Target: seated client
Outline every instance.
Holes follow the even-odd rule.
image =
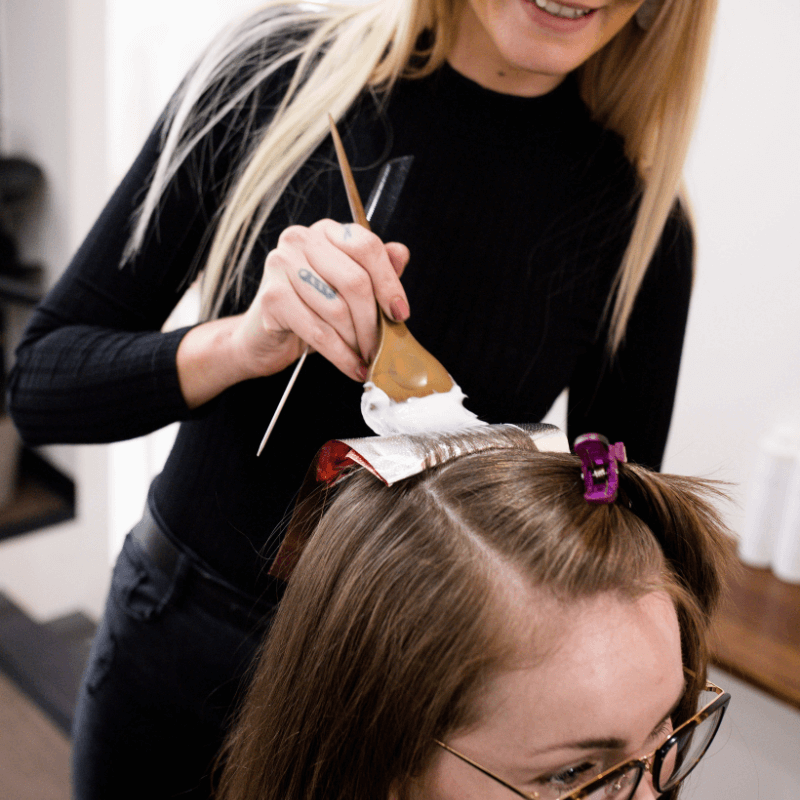
[[[224,752],[219,796],[225,800],[509,800],[514,797],[635,800],[677,796],[678,784],[703,756],[730,697],[706,681],[708,627],[731,551],[731,540],[712,505],[720,494],[712,484],[696,479],[658,474],[617,460],[625,457],[616,446],[606,451],[606,463],[586,463],[594,481],[607,481],[612,493],[591,501],[578,455],[539,452],[527,432],[505,425],[462,436],[412,441],[436,465],[389,486],[361,467],[344,476],[297,562]]]

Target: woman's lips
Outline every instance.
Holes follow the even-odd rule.
[[[595,15],[597,10],[584,5],[569,3],[557,3],[552,0],[523,0],[523,4],[531,18],[540,26],[551,31],[567,33],[578,31],[587,26]]]

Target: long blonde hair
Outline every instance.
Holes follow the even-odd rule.
[[[385,94],[400,77],[421,78],[441,66],[452,48],[460,0],[381,0],[361,5],[311,5],[297,1],[277,0],[225,30],[208,48],[177,93],[166,116],[162,152],[125,253],[125,261],[133,257],[142,244],[168,184],[187,156],[229,112],[245,106],[255,90],[291,62],[297,62],[291,82],[266,127],[250,136],[223,206],[204,266],[203,316],[218,316],[227,293],[241,291],[243,275],[257,239],[277,201],[294,175],[327,135],[327,112],[340,119],[366,87]],[[582,94],[596,120],[623,137],[627,156],[641,178],[642,196],[632,236],[620,266],[610,303],[612,352],[621,343],[638,289],[679,192],[682,171],[700,96],[716,0],[665,0],[649,31],[642,31],[633,20],[606,46],[577,71]],[[244,79],[236,78],[245,62],[250,66]]]

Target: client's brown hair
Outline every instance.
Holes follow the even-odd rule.
[[[411,778],[424,770],[433,752],[433,741],[473,723],[481,689],[492,672],[505,664],[512,652],[503,582],[512,573],[566,601],[611,591],[633,597],[661,588],[673,597],[680,621],[684,662],[691,679],[680,717],[689,717],[707,667],[706,637],[709,618],[719,600],[722,574],[731,554],[731,541],[711,502],[721,493],[711,484],[697,479],[656,474],[632,465],[621,465],[619,498],[609,506],[586,503],[579,459],[570,454],[537,453],[526,434],[505,431],[501,438],[514,447],[467,454],[388,488],[362,469],[344,481],[296,567],[259,659],[250,688],[226,746],[219,797],[228,800],[387,800],[391,789],[403,798]]]

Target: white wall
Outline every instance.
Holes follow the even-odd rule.
[[[192,0],[191,4],[158,0],[106,0],[108,19],[107,50],[108,100],[106,121],[108,133],[108,169],[114,185],[122,178],[178,84],[211,37],[229,21],[253,9],[257,4],[250,0]],[[110,482],[109,557],[113,558],[122,544],[125,534],[140,517],[150,480],[159,472],[176,434],[177,424],[149,436],[110,446]],[[178,313],[181,323],[171,322],[172,328],[196,320],[196,303],[188,302]]]
[[[0,112],[3,152],[27,157],[41,165],[47,178],[38,221],[24,231],[20,244],[24,259],[45,264],[47,286],[57,279],[136,153],[164,104],[203,44],[224,22],[256,4],[248,0],[194,0],[189,5],[172,0],[0,0],[1,59]],[[43,448],[45,456],[74,478],[78,488],[75,520],[0,544],[0,588],[37,618],[46,619],[80,607],[97,617],[101,614],[112,560],[125,532],[141,514],[149,478],[159,470],[174,429],[144,439],[108,446]],[[9,316],[12,344],[25,320],[24,310],[14,309]]]
[[[115,182],[123,175],[167,101],[197,56],[213,35],[229,21],[257,7],[257,0],[137,0],[106,0],[108,19],[108,35],[107,64],[109,84],[108,118],[109,134],[109,166]]]
[[[800,210],[800,48],[800,7],[795,0],[759,0],[756,6],[744,0],[722,0],[706,96],[687,171],[687,181],[696,216],[699,245],[698,269],[675,413],[665,464],[666,470],[733,480],[739,508],[729,512],[733,525],[739,529],[759,437],[784,420],[800,419],[800,240],[796,234]]]
[[[107,194],[106,161],[104,56],[105,36],[103,0],[3,0],[0,11],[3,34],[2,119],[4,152],[29,157],[43,168],[47,180],[38,223],[26,230],[20,242],[23,258],[46,265],[46,284],[53,284],[97,215]],[[76,520],[0,544],[0,588],[39,617],[48,617],[80,606],[99,613],[108,578],[106,535],[107,525],[107,457],[104,448],[47,448],[48,457],[79,480]],[[18,327],[23,317],[18,313],[12,320]]]
[[[795,0],[758,0],[757,9],[747,0],[719,0],[719,13],[704,100],[685,175],[694,214],[698,248],[697,270],[674,414],[663,467],[664,471],[729,481],[733,504],[725,508],[726,519],[736,532],[741,529],[759,438],[784,423],[800,423],[800,238],[797,233],[800,216],[800,52],[800,7]],[[563,395],[546,420],[563,427],[567,406]]]
[[[30,212],[39,214],[39,224],[22,226],[15,232],[23,260],[50,266],[45,275],[49,286],[63,266],[64,253],[73,243],[72,225],[70,220],[71,158],[68,131],[70,123],[68,71],[70,43],[64,33],[67,29],[67,3],[63,0],[44,0],[34,6],[17,0],[3,0],[0,9],[2,29],[0,72],[0,87],[2,143],[4,153],[28,157],[39,164],[47,175],[46,189],[33,205]],[[7,316],[7,364],[11,363],[10,355],[26,318],[27,309],[9,305]],[[63,467],[71,473],[74,460],[73,453],[63,453]]]

